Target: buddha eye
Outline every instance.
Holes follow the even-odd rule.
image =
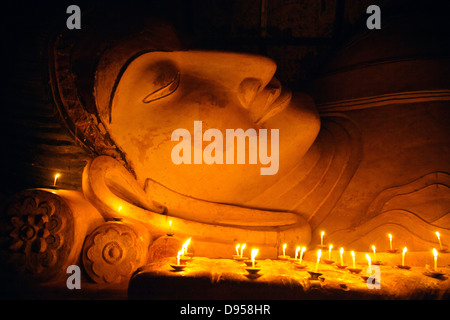
[[[180,80],[180,72],[177,72],[174,77],[170,80],[164,85],[158,89],[153,91],[144,97],[146,98],[142,99],[143,103],[149,103],[151,102],[168,96],[177,90]]]

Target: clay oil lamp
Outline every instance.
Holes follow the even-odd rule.
[[[430,269],[428,265],[426,265],[426,271],[423,273],[427,276],[435,278],[442,278],[444,275],[444,273],[438,270],[437,266],[437,262],[438,252],[434,247],[432,251],[433,252],[434,260],[434,269]]]
[[[291,257],[289,260],[290,262],[295,263],[297,262],[298,254],[301,248],[299,245],[298,247],[296,247],[295,255],[293,259]]]
[[[390,246],[388,250],[386,250],[390,253],[396,253],[397,251],[397,249],[393,249],[392,242],[392,235],[390,234],[388,234],[388,236],[390,240]]]
[[[235,248],[236,252],[236,255],[233,255],[232,258],[235,259],[239,257],[240,257],[239,250],[240,244],[237,244]]]
[[[342,246],[340,249],[340,264],[335,265],[340,269],[345,269],[346,267],[346,265],[344,265],[343,260],[343,255],[344,249]]]
[[[367,281],[370,276],[372,272],[371,265],[371,259],[370,255],[366,253],[366,258],[368,262],[367,274],[369,275],[364,275],[360,276],[365,280],[363,281]]]
[[[241,262],[249,259],[248,258],[248,257],[243,256],[243,252],[246,246],[245,242],[240,248],[240,254],[239,256],[234,258],[234,260]]]
[[[176,272],[182,271],[187,267],[186,264],[182,264],[181,261],[181,255],[184,253],[181,251],[179,251],[177,255],[177,263],[175,264],[170,264],[170,265]]]
[[[300,254],[299,261],[294,263],[294,266],[299,269],[303,269],[306,268],[307,265],[303,263],[302,262],[303,255],[306,250],[306,247],[302,247],[301,252],[300,250]]]
[[[360,268],[356,268],[355,255],[354,251],[351,251],[352,258],[353,262],[352,268],[348,268],[348,269],[351,273],[358,274],[363,270]]]
[[[328,259],[323,259],[323,262],[327,264],[331,264],[334,263],[334,260],[331,259],[331,251],[333,247],[333,246],[331,243],[329,246],[329,250]]]
[[[376,248],[373,244],[372,246],[372,248],[374,255],[374,261],[372,261],[372,264],[375,265],[381,265],[383,264],[382,261],[378,260],[377,261]]]
[[[255,258],[259,251],[259,249],[252,249],[251,254],[251,266],[247,267],[246,270],[250,275],[255,275],[262,269],[257,267],[256,266]]]
[[[323,274],[318,272],[318,268],[321,256],[321,249],[319,249],[317,253],[317,259],[314,271],[308,271],[311,277],[309,278],[312,280],[317,280],[320,275],[322,275]]]
[[[320,245],[317,245],[317,247],[321,249],[325,249],[326,247],[324,244],[324,236],[325,232],[323,230],[321,233],[321,238]]]
[[[448,249],[447,247],[443,247],[442,242],[441,244],[440,233],[438,232],[436,232],[436,235],[438,239],[440,248],[439,251],[439,252],[444,253],[448,253]]]
[[[182,247],[181,254],[180,258],[181,264],[185,264],[192,259],[192,254],[188,254],[187,252],[187,248],[190,243],[191,239],[190,237],[183,245]]]
[[[289,255],[288,257],[285,253],[285,250],[287,245],[288,244],[284,243],[283,248],[283,255],[278,256],[278,259],[281,260],[287,260],[291,257]]]
[[[407,251],[407,247],[404,247],[403,251],[402,252],[402,263],[401,265],[397,265],[398,268],[405,269],[409,269],[412,267],[405,265],[405,255]]]
[[[172,231],[172,222],[173,221],[169,220],[169,232],[165,235],[169,236],[173,236],[174,234]]]

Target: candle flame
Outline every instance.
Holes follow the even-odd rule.
[[[323,237],[325,233],[323,230],[321,233],[321,237]]]
[[[354,251],[351,251],[351,255],[354,259],[355,255]]]
[[[173,225],[172,224],[172,222],[173,221],[169,220],[169,226]]]
[[[344,249],[342,246],[340,249],[340,254],[342,257],[344,250]]]
[[[191,238],[190,238],[182,245],[182,249],[181,251],[183,255],[187,252],[187,248],[191,240]]]
[[[329,246],[329,251],[331,251],[333,247],[333,245],[331,243]]]
[[[239,255],[239,250],[240,244],[237,244],[236,247],[236,254]]]
[[[368,261],[370,267],[371,264],[371,259],[370,255],[366,253],[366,258]]]
[[[403,254],[404,256],[407,251],[407,247],[404,247],[403,252]]]
[[[296,246],[295,257],[295,261],[297,259],[298,253],[300,250],[300,246],[298,246],[297,248]]]
[[[436,237],[437,235],[438,240],[440,240],[440,233],[438,232],[436,232]]]
[[[283,246],[283,256],[285,256],[285,251],[287,244],[288,243],[284,243]]]
[[[434,247],[433,250],[432,249],[434,257],[437,258],[438,254],[438,252]]]
[[[389,237],[392,242],[392,235],[390,234],[388,234]]]
[[[255,258],[259,251],[259,249],[252,249],[251,254],[252,266],[254,269],[255,265]]]
[[[119,206],[118,208],[118,212],[120,212],[122,210],[122,206]]]
[[[243,251],[246,246],[245,242],[241,247],[240,255],[242,259],[243,253]]]
[[[319,249],[317,253],[317,262],[319,262],[321,257],[321,250]]]
[[[55,173],[54,180],[54,186],[56,186],[57,179],[61,176],[60,175],[58,172],[56,175]]]
[[[376,248],[373,244],[372,247],[372,249],[375,255],[376,251]]]

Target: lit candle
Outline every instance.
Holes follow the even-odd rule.
[[[303,253],[305,252],[306,248],[307,247],[302,247],[300,254],[299,263],[300,265],[302,262]]]
[[[437,272],[437,259],[438,253],[436,249],[434,248],[433,247],[434,262],[434,271]]]
[[[300,250],[300,246],[299,245],[296,249],[295,254],[295,259],[293,260],[297,260],[297,257]]]
[[[285,254],[285,250],[287,245],[288,244],[284,243],[283,248],[283,257],[287,256]]]
[[[255,258],[259,251],[259,249],[252,249],[251,253],[252,267],[253,268],[255,268]]]
[[[407,251],[407,247],[404,247],[402,254],[402,266],[404,266],[405,254]]]
[[[331,251],[333,247],[333,246],[331,243],[329,246],[329,259],[327,260],[331,260]]]
[[[122,210],[122,206],[119,206],[118,208],[118,212],[120,212]]]
[[[343,266],[343,255],[344,249],[342,246],[340,249],[340,256],[341,266]]]
[[[236,247],[236,255],[239,256],[240,254],[239,255],[239,250],[240,244],[237,244]]]
[[[57,179],[61,176],[60,175],[58,172],[56,175],[55,173],[54,180],[54,186],[56,186]]]
[[[392,247],[392,235],[390,234],[388,234],[390,241],[390,250],[394,249]]]
[[[321,246],[323,246],[323,237],[325,233],[323,230],[321,233]]]
[[[241,259],[243,256],[243,251],[246,246],[246,244],[243,244],[241,247],[240,254]]]
[[[315,268],[315,272],[317,273],[318,269],[319,261],[320,263],[321,254],[321,250],[319,249],[317,253],[317,260]]]
[[[366,253],[366,258],[368,261],[368,273],[369,273],[373,272],[371,270],[371,259],[369,255],[369,254]]]
[[[440,238],[440,233],[438,232],[436,232],[436,236],[437,236],[439,243],[441,251],[442,250],[442,246]]]
[[[376,253],[376,249],[374,245],[372,245],[372,249],[374,254],[374,260],[377,261]]]
[[[177,265],[180,265],[180,256],[183,255],[183,251],[179,251],[177,255]]]
[[[356,269],[355,259],[355,255],[354,251],[351,251],[351,253],[353,261],[353,269]]]
[[[171,229],[172,223],[172,222],[173,221],[169,220],[169,233],[172,233],[172,227]]]
[[[182,249],[182,255],[185,255],[187,252],[187,248],[191,240],[191,238],[190,238],[183,244]]]

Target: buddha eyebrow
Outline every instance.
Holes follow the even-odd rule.
[[[179,85],[180,79],[180,73],[178,70],[174,78],[166,84],[160,88],[150,93],[143,98],[142,102],[145,103],[149,103],[156,100],[166,97],[176,91]]]

